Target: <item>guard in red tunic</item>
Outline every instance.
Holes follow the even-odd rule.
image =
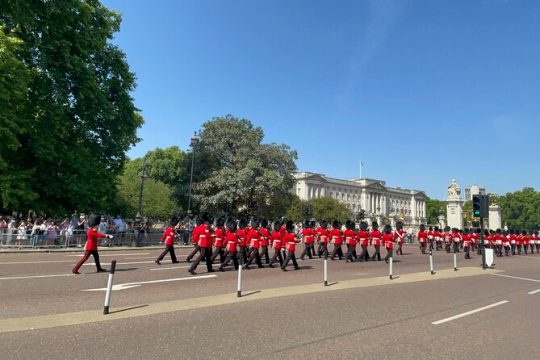
[[[296,243],[300,242],[296,237],[294,230],[294,223],[290,220],[286,222],[286,227],[287,233],[284,239],[285,244],[287,247],[287,256],[284,262],[281,267],[282,271],[287,271],[286,268],[290,260],[292,260],[295,271],[299,269],[296,259],[295,254],[295,249]]]
[[[443,249],[443,236],[441,232],[440,231],[439,227],[436,226],[434,229],[434,240],[436,245],[435,246],[436,250],[438,251]]]
[[[328,230],[328,224],[326,221],[322,221],[318,229],[317,230],[317,239],[319,243],[318,252],[319,259],[323,256],[328,256],[328,248],[329,236],[330,232]]]
[[[444,236],[443,234],[445,245],[445,249],[447,253],[450,253],[451,249],[452,239],[452,235],[450,231],[450,227],[446,225],[445,229]]]
[[[425,225],[423,224],[421,224],[419,228],[419,232],[417,233],[417,237],[420,244],[421,255],[422,254],[426,254],[426,248],[428,239],[427,237],[427,233],[425,230]]]
[[[358,241],[360,245],[362,250],[359,256],[359,260],[362,262],[363,261],[367,261],[370,259],[368,251],[369,236],[367,230],[369,225],[365,222],[363,220],[360,224],[360,229],[357,235]]]
[[[528,253],[529,242],[529,238],[528,234],[526,230],[523,230],[522,235],[522,242],[524,250],[524,254],[527,255]]]
[[[503,245],[505,238],[502,234],[502,230],[501,229],[497,229],[495,235],[493,236],[495,245],[495,252],[498,257],[502,257],[503,255]]]
[[[218,255],[220,263],[223,263],[225,259],[226,248],[225,239],[225,231],[224,227],[225,223],[225,219],[221,217],[216,221],[216,227],[213,233],[213,241],[215,249],[214,249],[211,260],[213,264]]]
[[[191,231],[192,245],[193,243],[194,248],[191,253],[190,253],[186,259],[186,262],[191,262],[191,261],[196,254],[200,252],[200,248],[196,239],[197,237],[195,231],[199,226],[203,224],[202,218],[198,217],[196,221],[197,225]],[[189,219],[189,224],[191,224],[191,219]]]
[[[517,239],[517,237],[514,231],[514,229],[510,229],[509,231],[509,235],[508,235],[511,247],[511,252],[512,256],[516,255]]]
[[[248,223],[246,219],[242,217],[239,221],[238,226],[237,235],[239,239],[239,256],[241,256],[243,261],[243,264],[247,262],[247,232],[246,227]]]
[[[239,263],[237,253],[237,247],[239,243],[239,240],[236,234],[237,228],[236,221],[229,219],[227,226],[228,228],[226,232],[225,241],[227,253],[224,262],[221,263],[219,270],[223,272],[225,267],[229,264],[232,259],[234,266],[235,270],[239,270]]]
[[[336,220],[334,220],[332,225],[332,229],[329,234],[331,241],[334,245],[334,247],[333,251],[331,255],[331,260],[335,260],[334,259],[336,255],[340,258],[338,259],[341,260],[343,256],[342,243],[343,242],[340,223]]]
[[[85,251],[84,255],[75,266],[72,270],[72,273],[76,274],[80,274],[78,270],[86,261],[92,254],[98,272],[106,272],[107,270],[101,267],[99,258],[98,249],[98,238],[108,238],[112,240],[113,236],[100,233],[97,230],[101,221],[101,216],[91,214],[88,219],[88,224],[89,228],[87,232],[87,241],[85,245]]]
[[[247,242],[250,247],[249,256],[248,260],[243,268],[250,270],[249,265],[251,265],[254,260],[259,268],[264,268],[261,261],[259,252],[260,246],[260,235],[257,229],[259,228],[260,224],[257,220],[253,220],[251,225],[248,229],[247,236]]]
[[[453,251],[454,253],[458,253],[460,249],[460,247],[461,237],[457,228],[452,228],[452,233],[453,247]]]
[[[538,255],[540,252],[540,240],[539,231],[535,231],[535,245],[537,252]]]
[[[390,258],[393,257],[393,250],[394,236],[392,233],[392,229],[390,225],[385,225],[384,232],[383,237],[382,235],[382,240],[384,243],[385,248],[387,251],[386,257],[385,258],[385,262],[388,263]]]
[[[314,245],[315,237],[315,233],[311,221],[307,220],[304,223],[303,228],[301,234],[303,239],[304,245],[304,249],[299,258],[303,261],[306,254],[311,260],[315,254]]]
[[[280,230],[281,226],[281,221],[276,221],[274,224],[274,229],[271,235],[271,244],[275,252],[269,263],[269,267],[273,268],[273,263],[278,259],[281,267],[283,264],[283,258],[281,252],[283,245],[283,236]]]
[[[179,263],[175,254],[174,245],[174,241],[177,237],[175,230],[175,228],[178,223],[178,218],[173,216],[169,222],[169,225],[164,232],[160,240],[165,243],[165,249],[158,257],[155,261],[156,264],[161,265],[161,262],[167,253],[170,253],[171,260],[173,264],[175,263]]]
[[[265,218],[261,221],[261,225],[259,229],[260,238],[261,256],[260,254],[261,260],[264,256],[265,260],[265,262],[268,266],[269,262],[269,253],[268,249],[269,243],[271,237],[270,233],[268,229],[268,222]]]
[[[394,233],[394,241],[398,244],[398,248],[396,252],[396,254],[401,255],[403,255],[402,246],[403,248],[404,239],[404,235],[405,233],[403,229],[403,223],[399,220],[396,224],[396,229]]]
[[[372,222],[372,229],[369,235],[370,237],[370,244],[375,247],[375,251],[371,259],[374,262],[376,257],[378,261],[381,261],[380,249],[382,242],[382,236],[379,230],[378,229],[378,224],[376,221]]]
[[[503,247],[505,251],[505,255],[508,256],[510,256],[510,252],[511,248],[510,244],[509,233],[505,230],[504,229],[502,233],[503,237]]]
[[[427,234],[429,246],[429,250],[431,251],[433,250],[434,234],[433,227],[430,226],[428,231]]]
[[[468,229],[464,229],[462,237],[463,243],[463,247],[465,255],[464,256],[465,259],[471,259],[470,253],[471,247],[471,237]]]
[[[345,256],[346,262],[353,262],[354,260],[354,254],[356,246],[356,237],[354,233],[355,225],[352,221],[348,220],[347,220],[345,225],[346,229],[343,233],[343,238],[345,239],[345,243],[347,247],[347,252]]]
[[[211,258],[212,254],[212,234],[210,225],[213,221],[212,215],[205,213],[202,217],[203,224],[200,225],[194,229],[194,233],[196,236],[197,243],[201,250],[199,255],[191,265],[187,271],[193,275],[197,275],[195,271],[200,261],[204,259],[206,261],[207,271],[210,272],[216,271],[212,267],[212,262]]]

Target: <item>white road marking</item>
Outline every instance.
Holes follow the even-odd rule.
[[[540,284],[540,280],[533,279],[520,277],[511,276],[507,275],[499,274],[490,274],[496,276],[500,276],[510,278],[521,280],[531,281],[534,282],[539,282]]]
[[[0,280],[10,280],[23,279],[40,278],[59,277],[66,277],[75,276],[75,274],[53,274],[51,275],[44,275],[26,276],[6,277],[0,277]]]
[[[58,260],[60,261],[36,261],[18,262],[1,262],[0,265],[7,265],[26,264],[32,264],[51,263],[72,263],[72,261],[62,260]]]
[[[191,277],[177,278],[158,280],[147,281],[130,283],[118,284],[113,285],[112,290],[115,291],[127,289],[140,286],[144,284],[148,284],[168,282],[179,281],[204,279],[217,277],[217,275],[202,275],[204,276]],[[95,289],[86,289],[81,291],[106,291],[106,288],[97,288]]]
[[[154,261],[139,261],[137,262],[117,262],[117,265],[126,265],[139,264],[154,263]],[[82,265],[85,266],[95,266],[95,263],[86,263]],[[101,261],[102,265],[107,265],[107,263]]]
[[[479,312],[484,310],[504,304],[509,302],[506,300],[504,300],[484,307],[473,310],[460,314],[447,318],[432,322],[433,325],[437,325],[450,321],[463,317]]]
[[[148,255],[151,253],[120,253],[118,254],[100,254],[100,257],[105,257],[124,256],[135,256],[144,255]],[[77,254],[75,255],[66,255],[64,256],[71,257],[81,257],[85,255],[83,254]]]
[[[180,266],[176,267],[166,267],[154,268],[148,269],[151,271],[171,270],[178,269],[184,269],[190,267],[188,266]]]
[[[540,289],[536,290],[533,291],[527,293],[530,295],[532,295],[540,292]]]

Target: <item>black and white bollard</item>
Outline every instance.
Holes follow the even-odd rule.
[[[239,266],[238,269],[238,273],[237,290],[237,297],[241,297],[242,281],[242,275],[243,261],[241,261]]]
[[[324,269],[323,276],[324,286],[328,286],[328,255],[326,252],[324,255]]]
[[[454,271],[458,271],[457,264],[457,254],[454,250]]]
[[[431,275],[434,275],[435,273],[434,269],[433,260],[432,250],[431,249],[429,255],[430,265],[430,269]]]
[[[112,260],[111,265],[110,273],[109,274],[105,300],[103,313],[104,315],[108,315],[109,314],[109,310],[110,300],[113,283],[113,276],[115,272],[116,262],[116,260]]]
[[[393,257],[390,257],[389,260],[389,279],[392,280],[393,280]]]

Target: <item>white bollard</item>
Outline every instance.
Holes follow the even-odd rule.
[[[434,270],[433,261],[433,257],[431,249],[430,252],[429,256],[430,264],[430,269],[431,275],[434,275],[435,274]]]
[[[116,263],[116,259],[111,262],[111,267],[108,279],[108,281],[105,300],[103,314],[108,316],[109,312],[110,300],[113,283],[113,276],[115,272]]]
[[[458,271],[457,264],[457,254],[458,253],[454,252],[454,271]]]
[[[393,257],[390,257],[389,260],[389,279],[392,280],[393,280]]]
[[[242,262],[239,266],[238,271],[238,275],[237,292],[237,297],[241,297],[242,281],[242,269],[243,265]]]
[[[324,272],[323,274],[324,286],[328,286],[328,263],[327,254],[325,254],[324,261]]]

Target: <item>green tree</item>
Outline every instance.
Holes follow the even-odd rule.
[[[193,191],[195,206],[203,210],[226,213],[235,215],[242,214],[250,216],[273,218],[284,214],[293,196],[290,191],[295,181],[293,175],[296,170],[295,160],[298,154],[285,145],[263,143],[264,134],[262,129],[253,125],[249,120],[236,118],[231,115],[212,119],[204,124],[201,133],[201,142],[195,150],[196,154]]]
[[[438,216],[441,214],[446,215],[446,202],[439,200],[433,199],[429,199],[429,197],[426,201],[426,206],[427,220],[428,224],[438,224]]]
[[[145,179],[143,193],[141,211],[142,215],[151,218],[164,220],[175,214],[179,213],[181,210],[172,197],[173,192],[172,187],[158,180],[153,179],[150,171],[149,177]],[[135,217],[138,205],[138,198],[140,190],[143,161],[142,157],[126,162],[122,173],[118,178],[118,192],[117,197],[118,211],[128,217]],[[152,163],[147,160],[148,168],[151,168]]]
[[[343,204],[336,200],[329,197],[324,197],[316,199],[312,199],[307,201],[301,200],[296,196],[294,197],[286,213],[286,218],[295,221],[302,221],[311,218],[330,221],[337,220],[344,223],[347,220],[352,218],[352,214],[349,208],[348,208]],[[312,209],[312,215],[309,217],[305,210],[308,208]]]
[[[115,179],[123,167],[126,151],[137,142],[136,130],[143,122],[134,105],[130,93],[135,88],[135,76],[130,71],[124,55],[110,40],[120,28],[121,16],[111,11],[95,0],[35,0],[31,1],[5,0],[0,3],[0,22],[4,35],[22,40],[15,57],[29,70],[28,90],[24,107],[17,110],[17,115],[29,119],[23,131],[17,138],[20,145],[9,161],[10,171],[19,178],[9,180],[14,191],[2,191],[2,207],[21,210],[31,208],[51,214],[62,213],[75,209],[86,211],[104,211],[112,205],[115,194]],[[14,79],[24,79],[14,68],[9,76]],[[6,106],[2,100],[0,108]]]
[[[534,230],[540,228],[540,193],[530,187],[526,187],[521,190],[498,197],[498,204],[501,208],[503,225],[505,222],[509,228]]]

